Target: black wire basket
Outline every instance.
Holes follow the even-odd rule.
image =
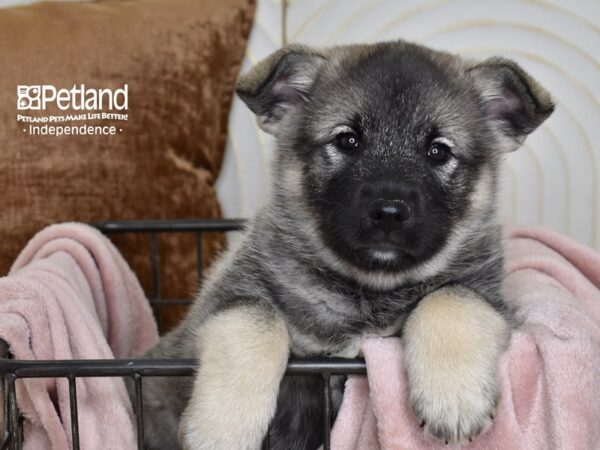
[[[137,448],[144,449],[144,423],[142,399],[143,377],[159,376],[192,377],[197,366],[196,360],[158,360],[136,359],[100,360],[64,360],[42,361],[16,360],[11,357],[6,343],[0,342],[0,375],[3,392],[3,436],[0,449],[22,450],[23,441],[23,419],[19,412],[15,384],[17,379],[30,378],[64,378],[68,379],[69,389],[72,440],[74,450],[79,450],[79,427],[78,423],[76,377],[123,377],[132,379],[135,385],[134,410],[136,414]],[[192,303],[192,299],[175,300],[160,298],[160,276],[158,268],[159,255],[157,242],[159,234],[178,232],[195,233],[195,241],[198,281],[202,281],[202,246],[203,232],[233,232],[243,230],[245,220],[235,219],[216,219],[212,220],[197,220],[117,221],[92,224],[105,234],[142,233],[149,235],[152,283],[148,297],[161,332],[161,310],[167,305]],[[336,375],[365,374],[366,370],[364,361],[338,358],[316,358],[312,359],[291,359],[288,363],[285,376],[305,375],[319,377],[323,380],[323,449],[328,450],[330,446],[330,434],[332,418],[332,405],[330,376]],[[263,442],[263,449],[270,449],[268,433]]]

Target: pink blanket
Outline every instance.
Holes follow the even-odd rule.
[[[471,449],[542,450],[563,449],[583,450],[600,448],[600,254],[558,234],[538,228],[522,228],[514,231],[507,245],[507,279],[505,283],[506,299],[515,304],[523,324],[513,333],[509,347],[500,364],[502,395],[498,413],[492,428],[464,448]],[[365,341],[363,348],[369,377],[352,377],[348,380],[342,406],[332,432],[332,450],[449,449],[444,444],[424,436],[408,404],[407,386],[402,365],[402,349],[400,340],[393,338],[375,338]]]
[[[123,358],[140,355],[157,342],[158,335],[149,305],[135,276],[109,240],[96,230],[83,224],[67,223],[48,227],[35,236],[18,257],[8,276],[0,279],[0,336],[10,344],[10,350],[16,359],[34,360]],[[136,442],[133,411],[123,381],[119,378],[78,378],[77,383],[80,443],[82,449],[114,450],[135,448]],[[17,379],[18,404],[25,419],[25,450],[63,450],[71,447],[70,415],[67,379]]]

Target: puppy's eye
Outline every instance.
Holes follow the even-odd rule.
[[[354,150],[358,148],[360,144],[360,140],[357,134],[353,132],[346,132],[337,135],[335,139],[335,145],[340,149],[345,151],[349,151]]]
[[[451,151],[448,145],[441,142],[433,142],[429,148],[427,155],[429,159],[433,162],[437,164],[441,164],[447,161],[451,155]]]

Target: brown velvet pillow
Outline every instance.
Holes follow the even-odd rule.
[[[64,221],[97,221],[127,219],[170,219],[218,217],[221,213],[213,187],[222,162],[230,100],[251,25],[255,0],[136,0],[123,2],[85,3],[50,3],[0,10],[0,54],[2,58],[2,74],[0,78],[0,178],[2,212],[0,216],[0,274],[5,274],[19,251],[36,232],[48,224]],[[68,89],[82,84],[87,87],[116,89],[128,84],[128,111],[106,111],[128,114],[128,121],[90,120],[51,125],[112,125],[121,130],[114,135],[46,136],[29,134],[29,124],[17,121],[17,114],[40,116],[82,113],[71,109],[64,112],[53,106],[44,111],[18,111],[17,106],[17,85],[49,85]],[[165,236],[160,237],[162,297],[187,299],[196,287],[193,235]],[[146,286],[150,285],[148,237],[124,236],[115,240]],[[204,264],[221,248],[222,237],[212,235],[204,240]],[[174,309],[166,313],[166,326],[172,325],[182,310]]]

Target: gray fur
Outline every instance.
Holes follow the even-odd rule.
[[[249,224],[241,241],[224,255],[211,274],[186,319],[148,354],[147,358],[195,358],[194,337],[207,318],[224,309],[255,302],[265,302],[285,317],[293,356],[357,356],[361,336],[370,335],[401,335],[404,322],[421,298],[445,286],[460,285],[478,294],[510,322],[511,316],[499,292],[503,273],[501,230],[497,217],[497,194],[501,160],[505,152],[515,149],[554,109],[548,93],[513,62],[500,59],[475,62],[401,41],[371,45],[338,47],[319,50],[294,45],[279,51],[238,80],[238,93],[256,114],[262,127],[276,136],[278,145],[273,166],[274,179],[269,200]],[[348,204],[337,213],[336,204],[355,200],[335,197],[381,179],[399,181],[421,199],[412,206],[420,223],[394,242],[413,251],[410,258],[392,256],[390,261],[370,259],[352,247],[359,239],[353,227],[361,208]],[[273,422],[273,443],[276,449],[312,449],[320,445],[320,390],[311,379],[285,379],[281,387],[278,412]],[[146,440],[150,449],[176,448],[177,422],[191,394],[191,380],[156,378],[144,382]],[[360,126],[368,149],[359,156],[338,151],[332,141],[338,126]],[[433,132],[452,140],[453,164],[451,168],[431,167],[423,155]],[[331,187],[332,181],[348,170],[349,176],[336,188]],[[443,438],[447,430],[441,429],[438,434]]]

